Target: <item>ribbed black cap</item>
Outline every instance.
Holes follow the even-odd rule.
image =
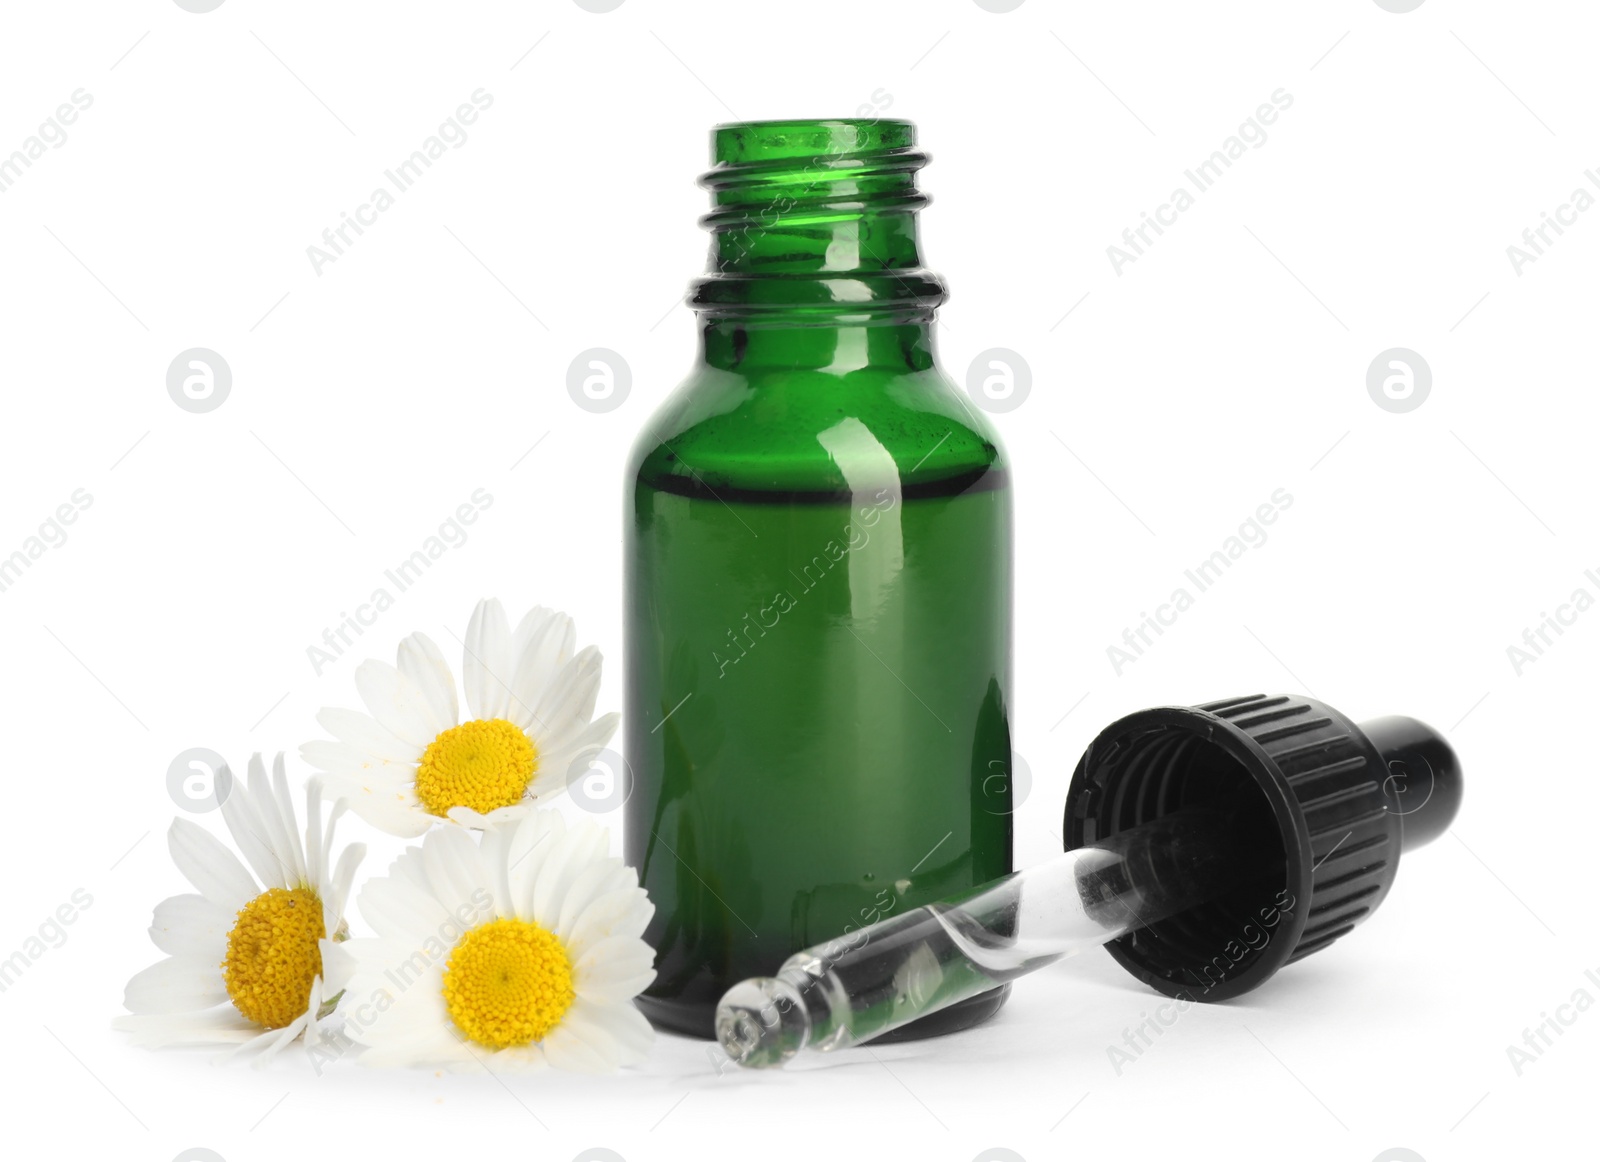
[[[1225,811],[1231,818],[1240,876],[1222,896],[1109,943],[1108,951],[1133,974],[1163,993],[1204,1001],[1224,1000],[1255,988],[1283,966],[1328,947],[1373,913],[1393,884],[1402,848],[1414,848],[1444,832],[1457,811],[1461,794],[1460,766],[1443,736],[1412,718],[1386,718],[1358,726],[1329,706],[1307,697],[1253,695],[1196,706],[1149,709],[1126,717],[1106,728],[1086,750],[1074,773],[1067,800],[1063,839],[1070,850],[1189,807]]]

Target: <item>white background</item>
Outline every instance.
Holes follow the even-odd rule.
[[[1596,571],[1593,317],[1600,213],[1585,214],[1519,275],[1506,251],[1599,167],[1590,5],[1430,1],[1402,16],[1368,1],[1138,5],[1028,2],[1002,15],[967,0],[629,1],[601,15],[564,0],[421,4],[232,0],[201,16],[163,0],[94,3],[6,5],[0,78],[0,155],[19,147],[79,88],[94,104],[0,198],[0,286],[5,394],[0,557],[20,548],[78,488],[93,502],[0,598],[8,820],[0,956],[19,950],[76,888],[94,902],[0,997],[12,1126],[49,1152],[165,1160],[198,1145],[230,1159],[508,1155],[565,1160],[598,1146],[627,1158],[1019,1155],[1306,1159],[1505,1158],[1581,1125],[1596,1074],[1600,1005],[1518,1074],[1506,1050],[1581,989],[1600,1002],[1592,837],[1600,808],[1593,737],[1600,612],[1587,611],[1519,674],[1506,651]],[[1055,852],[1070,767],[1099,726],[1132,709],[1261,691],[1309,691],[1357,717],[1411,713],[1450,733],[1468,770],[1469,797],[1452,836],[1408,859],[1384,909],[1352,936],[1235,1003],[1194,1009],[1119,1076],[1106,1052],[1155,1000],[1099,953],[1022,982],[1001,1017],[980,1030],[769,1076],[718,1076],[702,1044],[664,1037],[645,1067],[615,1078],[314,1072],[294,1053],[264,1071],[133,1049],[109,1029],[126,978],[158,956],[144,933],[154,903],[184,888],[164,849],[167,765],[184,749],[297,751],[321,705],[354,705],[353,666],[422,628],[452,653],[477,597],[566,608],[610,660],[602,708],[619,708],[621,463],[633,434],[689,367],[694,321],[677,299],[703,265],[707,128],[725,119],[851,115],[860,110],[915,119],[932,154],[924,251],[951,286],[940,357],[958,382],[979,350],[1009,347],[1032,367],[1032,394],[998,423],[1013,459],[1019,507],[1015,742],[1035,781],[1017,820],[1020,864]],[[494,98],[469,135],[320,275],[305,252],[480,87]],[[1268,536],[1121,674],[1106,652],[1280,487],[1295,498]],[[316,673],[306,652],[479,487],[493,506],[344,656]],[[1137,262],[1116,272],[1105,251],[1281,87],[1294,104]],[[191,415],[166,394],[167,364],[195,345],[224,355],[234,387],[216,411]],[[571,358],[599,345],[627,359],[633,392],[607,415],[578,409],[564,387]],[[1421,353],[1434,380],[1423,406],[1395,415],[1368,396],[1367,365],[1395,345]],[[398,848],[351,819],[377,873]]]

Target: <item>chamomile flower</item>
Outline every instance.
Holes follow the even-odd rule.
[[[298,833],[281,753],[269,779],[260,755],[251,758],[247,783],[234,785],[220,806],[224,821],[243,860],[199,825],[179,817],[167,834],[174,863],[199,893],[172,897],[157,905],[149,935],[166,957],[135,975],[126,986],[125,1007],[132,1013],[113,1022],[145,1045],[224,1043],[245,1051],[261,1050],[258,1064],[303,1034],[313,1044],[330,995],[323,985],[323,954],[346,934],[343,912],[365,845],[350,844],[330,869],[334,826],[344,806],[336,804],[324,824],[320,787],[314,779],[307,787],[304,843]]]
[[[403,837],[416,837],[446,816],[475,827],[523,813],[530,800],[546,800],[562,791],[572,770],[584,770],[611,738],[620,717],[613,712],[594,719],[603,662],[595,646],[574,653],[576,633],[570,617],[541,607],[531,610],[513,630],[499,600],[485,600],[473,612],[464,644],[463,681],[468,717],[461,717],[454,676],[435,642],[417,632],[400,643],[396,667],[371,659],[358,666],[354,680],[367,712],[328,708],[317,719],[335,738],[305,743],[301,756],[326,774],[325,793],[348,801],[353,809],[376,828]]]
[[[654,1035],[632,1000],[654,978],[653,953],[641,935],[654,909],[632,869],[607,854],[607,834],[589,819],[569,826],[556,811],[535,810],[485,827],[478,843],[464,827],[437,828],[393,863],[388,875],[368,880],[357,897],[361,914],[378,936],[349,940],[329,955],[329,982],[343,990],[344,1037],[361,1047],[364,1064],[498,1070],[540,1064],[584,1072],[605,1072],[643,1059]]]

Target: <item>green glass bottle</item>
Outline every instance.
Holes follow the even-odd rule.
[[[657,951],[657,978],[639,1003],[664,1028],[710,1038],[716,1001],[732,983],[775,970],[788,955],[1011,871],[1010,762],[1011,510],[1007,469],[994,431],[934,362],[934,313],[946,292],[918,251],[916,171],[927,163],[908,121],[742,122],[713,131],[714,167],[701,181],[713,194],[711,269],[689,296],[700,317],[700,362],[643,431],[629,462],[626,532],[627,757],[636,783],[625,809],[626,853],[657,908],[646,937]],[[909,1027],[911,1037],[962,1028],[990,1015],[1005,1001],[1003,990],[935,1014]]]

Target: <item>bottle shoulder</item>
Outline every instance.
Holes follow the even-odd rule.
[[[629,478],[651,486],[695,490],[834,492],[889,486],[936,490],[945,485],[959,490],[982,479],[987,487],[1003,482],[1006,464],[1002,445],[989,420],[937,367],[914,371],[865,368],[841,374],[817,369],[736,371],[705,366],[697,367],[652,416],[638,436],[629,461]]]

